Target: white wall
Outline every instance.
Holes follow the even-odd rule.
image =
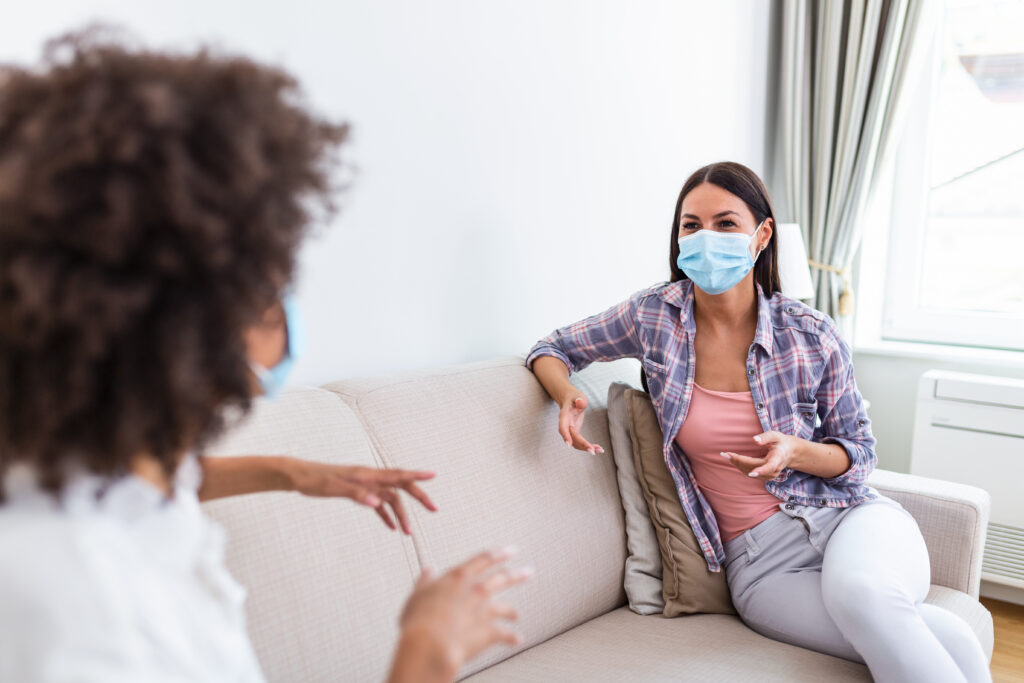
[[[496,0],[367,0],[363,2],[140,2],[129,0],[65,0],[25,7],[0,27],[0,59],[32,60],[44,38],[95,18],[126,25],[150,44],[188,47],[204,40],[283,64],[299,76],[317,109],[353,123],[353,137],[345,155],[359,170],[341,216],[303,251],[299,293],[311,347],[296,368],[295,382],[320,383],[344,377],[463,362],[523,351],[552,328],[600,310],[667,276],[668,232],[676,194],[686,176],[705,162],[732,158],[763,172],[768,2]]]

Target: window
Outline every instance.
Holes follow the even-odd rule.
[[[907,132],[898,150],[882,337],[891,339],[1024,350],[1024,0],[947,0],[944,27],[936,39],[934,73],[922,82],[910,103]]]

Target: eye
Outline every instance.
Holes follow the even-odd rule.
[[[737,225],[732,221],[727,219],[722,221],[719,224],[720,227],[734,227]]]
[[[692,222],[688,222],[683,224],[682,228],[685,230],[696,230],[700,228],[699,224]]]

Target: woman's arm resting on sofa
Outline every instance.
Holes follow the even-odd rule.
[[[357,503],[374,508],[389,528],[396,529],[396,525],[385,506],[390,506],[402,529],[407,534],[411,533],[404,505],[399,495],[399,490],[404,490],[431,511],[436,511],[436,506],[417,483],[435,477],[434,473],[428,472],[327,464],[283,456],[242,456],[238,457],[202,457],[203,481],[198,493],[200,501],[205,501],[232,496],[271,491],[295,491],[307,496],[348,498]]]
[[[560,407],[558,426],[559,433],[567,445],[593,454],[605,452],[600,445],[590,443],[580,434],[588,401],[585,395],[571,383],[569,369],[561,359],[551,356],[540,356],[533,361],[532,368],[535,375],[548,394]]]
[[[589,443],[580,433],[588,400],[569,380],[570,373],[580,371],[593,362],[610,361],[628,357],[640,358],[642,352],[637,320],[637,311],[641,300],[649,291],[645,290],[600,313],[556,330],[536,344],[527,355],[526,364],[535,374],[548,393],[560,407],[559,432],[568,446],[594,454],[605,452],[601,446]]]

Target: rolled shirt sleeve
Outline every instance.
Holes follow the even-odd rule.
[[[627,357],[640,357],[641,353],[636,313],[639,300],[646,290],[600,313],[558,329],[536,343],[527,356],[526,365],[531,369],[535,360],[543,355],[559,358],[569,369],[570,373],[578,372],[593,362],[614,360]]]
[[[863,484],[878,463],[875,448],[876,441],[872,434],[870,423],[862,397],[856,385],[851,353],[849,347],[833,328],[828,335],[832,348],[824,369],[816,398],[818,402],[818,414],[822,421],[815,434],[815,440],[825,443],[836,443],[844,448],[850,460],[850,467],[837,477],[824,479],[826,483],[835,486],[853,486]]]

